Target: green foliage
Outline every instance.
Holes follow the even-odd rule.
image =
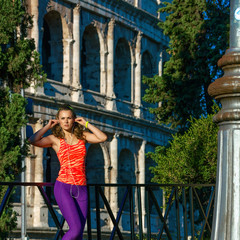
[[[22,148],[21,143],[20,131],[22,126],[26,124],[27,120],[26,118],[25,111],[26,100],[20,95],[16,93],[12,94],[10,93],[9,89],[0,88],[0,129],[0,181],[11,181],[15,180],[17,175],[21,172],[21,162],[22,156],[26,156],[27,152],[27,147],[26,143]],[[10,204],[8,204],[0,220],[0,239],[6,239],[7,234],[10,230],[16,226],[16,215],[13,211]],[[0,202],[1,202],[6,191],[7,187],[3,186],[0,186]]]
[[[172,137],[173,139],[168,147],[160,146],[156,147],[155,152],[146,154],[158,164],[154,167],[150,168],[154,175],[152,181],[158,183],[165,184],[192,184],[215,183],[217,162],[217,137],[218,127],[212,120],[214,114],[211,114],[206,117],[203,116],[199,119],[190,118],[190,128],[183,134],[178,133]]]
[[[30,86],[31,82],[34,82],[35,85],[41,84],[46,78],[46,76],[43,72],[40,64],[39,55],[35,50],[35,46],[34,39],[27,38],[28,31],[32,26],[32,17],[28,13],[25,5],[25,1],[19,0],[0,0],[0,79],[6,83],[10,88],[18,91],[22,87],[24,88]]]
[[[21,146],[20,129],[26,122],[25,106],[26,102],[20,95],[12,92],[19,92],[21,88],[29,87],[32,83],[35,86],[43,83],[46,79],[46,74],[43,73],[40,63],[39,53],[35,51],[35,46],[34,39],[28,38],[28,33],[32,26],[32,17],[28,13],[25,0],[0,0],[0,86],[7,86],[7,89],[0,88],[0,181],[13,181],[21,171],[21,158],[27,154],[27,146]],[[16,226],[16,214],[14,213],[10,204],[8,204],[0,220],[0,239],[6,239],[7,233]],[[4,186],[0,186],[0,202],[6,190]]]
[[[152,180],[154,182],[162,184],[214,184],[216,180],[217,158],[217,140],[218,126],[212,120],[214,114],[210,114],[206,117],[202,116],[198,119],[191,118],[189,121],[190,126],[188,130],[183,133],[176,133],[168,147],[160,146],[156,147],[155,152],[149,152],[146,156],[151,158],[156,162],[156,166],[150,168],[154,176]],[[196,190],[202,204],[205,210],[212,190],[208,187],[201,187]],[[196,230],[204,219],[201,213],[195,218]],[[194,209],[202,212],[199,205],[195,197],[194,205]],[[164,189],[166,192],[166,200],[167,202],[171,189],[167,187]],[[211,222],[213,212],[211,210],[209,218],[209,222]],[[186,191],[186,197],[189,198],[189,193],[187,188]],[[209,234],[207,231],[205,237]]]
[[[155,236],[151,236],[151,240],[155,240],[158,239],[157,236],[157,234],[154,235]],[[143,240],[147,240],[147,234],[143,234]],[[140,235],[138,234],[136,234],[136,239],[140,239]],[[161,239],[163,240],[168,238],[163,236]],[[154,234],[150,234],[152,235]]]
[[[7,209],[7,211],[4,211],[2,217],[1,216],[0,227],[0,231],[1,229],[0,235],[0,239],[2,240],[6,240],[7,237],[9,232],[11,232],[11,230],[17,226],[16,221],[17,219],[16,214],[12,209],[10,206],[10,204],[8,204]]]
[[[217,62],[223,54],[228,45],[229,21],[229,1],[225,0],[188,0],[182,1],[178,0],[174,0],[170,3],[166,2],[164,7],[158,11],[169,14],[165,21],[159,25],[163,30],[164,34],[169,37],[169,47],[166,52],[170,55],[169,60],[164,64],[163,75],[150,78],[144,77],[143,82],[149,86],[143,100],[152,103],[162,103],[156,108],[151,108],[150,112],[154,113],[159,122],[171,125],[171,126],[186,129],[190,123],[186,120],[191,117],[198,118],[203,114],[211,113],[212,100],[207,91],[208,87],[213,80],[221,76],[223,72],[217,67]]]

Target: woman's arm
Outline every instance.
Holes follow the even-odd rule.
[[[87,142],[92,143],[99,143],[103,142],[107,140],[107,135],[100,130],[96,127],[89,123],[88,124],[87,128],[92,132],[86,132],[86,130],[83,134],[85,137]],[[83,126],[86,126],[86,120],[84,118],[80,117],[75,119],[76,122]]]
[[[38,131],[31,136],[28,140],[30,143],[31,144],[38,147],[52,147],[53,142],[54,144],[54,138],[56,138],[52,135],[45,137],[43,137],[44,134],[54,126],[57,124],[58,124],[58,120],[49,120],[48,124],[46,125]]]

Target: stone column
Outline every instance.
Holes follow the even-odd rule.
[[[31,156],[25,158],[26,164],[26,182],[34,182],[34,169],[35,156],[32,152],[33,146],[31,146]],[[34,190],[34,187],[29,186],[27,187],[26,188],[26,193],[27,203],[28,205],[32,205],[33,203],[33,198],[32,198]]]
[[[130,81],[131,83],[130,88],[131,86],[131,91],[130,102],[133,103],[134,103],[135,95],[134,97],[135,93],[135,69],[136,65],[135,58],[135,54],[133,53],[134,49],[131,49],[131,70],[130,68],[131,73],[131,77]]]
[[[105,184],[109,184],[110,182],[111,166],[110,156],[109,154],[108,147],[107,149],[106,143],[100,143],[100,144],[102,148],[103,157],[104,161],[104,182]],[[104,187],[104,193],[106,198],[110,203],[110,193],[111,187]]]
[[[113,99],[115,97],[114,90],[114,48],[114,34],[115,20],[113,17],[108,24],[107,43],[108,47],[107,66],[107,89],[106,98],[107,96],[106,109],[109,110],[113,110],[113,104],[114,106]]]
[[[110,183],[115,184],[119,183],[118,182],[118,140],[118,134],[115,134],[110,144],[110,150],[111,168],[112,166],[110,178]],[[111,187],[110,192],[110,200],[111,208],[113,211],[114,216],[116,216],[118,211],[118,188],[116,187]]]
[[[222,102],[222,109],[214,117],[214,121],[219,124],[218,143],[218,160],[215,201],[214,215],[211,239],[214,240],[235,240],[240,239],[240,172],[240,37],[240,0],[230,0],[230,47],[222,58],[218,61],[218,65],[224,70],[224,76],[218,79],[209,86],[209,94]]]
[[[34,188],[33,211],[33,227],[41,227],[43,226],[43,222],[41,220],[41,209],[44,203],[44,201],[37,187]],[[41,148],[35,147],[35,155],[36,155],[34,167],[34,182],[43,182],[43,148]],[[40,118],[35,125],[35,132],[36,132],[43,127],[43,122]],[[47,222],[46,225],[47,227]]]
[[[141,8],[142,6],[141,2],[143,1],[141,0],[134,0],[134,3],[135,7]]]
[[[63,39],[63,83],[67,85],[70,85],[71,83],[71,61],[72,49],[73,39]]]
[[[106,49],[105,48],[105,43],[103,38],[101,36],[100,43],[100,75],[100,93],[106,95],[107,93],[107,70],[106,72],[107,66],[107,61],[108,53]]]
[[[143,140],[139,152],[139,184],[145,184],[145,152],[146,140]],[[141,190],[141,199],[142,217],[142,221],[143,227],[144,233],[146,229],[144,228],[145,224],[145,217],[146,213],[145,204],[145,187],[142,187]]]
[[[31,31],[31,38],[33,38],[35,42],[36,51],[39,52],[40,52],[39,39],[39,25],[38,21],[39,15],[39,0],[34,0],[36,1],[31,1],[31,5],[30,12],[33,17],[32,19],[33,21],[33,25]],[[31,82],[30,88],[29,86],[28,91],[34,94],[36,93],[36,89],[33,82],[32,84]],[[43,90],[43,88],[42,87],[38,87],[39,92],[42,92]],[[41,54],[40,57],[41,59]]]
[[[134,115],[135,117],[139,117],[141,116],[141,112],[140,108],[141,104],[141,87],[142,83],[141,64],[142,57],[141,52],[141,46],[142,32],[138,32],[136,44],[135,54],[136,58],[135,77],[135,82],[134,87],[135,85],[134,92],[134,104],[135,108],[134,111]]]
[[[93,26],[95,27],[98,34],[100,47],[100,93],[104,95],[107,95],[107,68],[108,52],[106,39],[105,30],[107,23],[103,24],[95,20],[93,21],[92,22]],[[107,36],[107,40],[109,39]]]
[[[79,102],[83,102],[83,98],[82,87],[80,81],[81,58],[81,53],[80,49],[81,43],[80,24],[80,13],[81,9],[80,4],[77,4],[75,8],[73,10],[73,37],[74,41],[73,46],[73,76],[72,85],[73,89],[72,94],[72,101]]]
[[[163,72],[163,52],[162,49],[159,55],[158,70],[158,75],[161,76],[162,76]]]
[[[35,41],[36,51],[40,52],[39,51],[39,25],[38,21],[39,15],[39,0],[33,0],[35,1],[31,1],[31,14],[33,17],[33,26],[31,30],[31,36]]]

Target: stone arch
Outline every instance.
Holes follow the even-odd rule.
[[[120,38],[117,43],[115,50],[115,54],[114,73],[114,91],[117,98],[131,102],[131,54],[129,45],[126,39],[122,38]]]
[[[87,182],[90,184],[103,184],[105,183],[105,179],[104,166],[105,165],[103,152],[101,147],[100,144],[93,144],[95,145],[91,145],[88,149],[86,159],[86,166]],[[90,188],[90,197],[91,203],[94,203],[95,205],[95,193],[93,188]],[[103,202],[100,202],[100,206],[103,207]],[[91,204],[91,208],[97,207],[92,205]]]
[[[83,88],[91,90],[96,92],[100,92],[100,46],[98,34],[96,28],[92,25],[88,25],[85,29],[85,30],[83,34],[82,46],[81,55],[81,79]]]
[[[62,43],[63,36],[61,15],[56,11],[50,11],[44,16],[43,23],[43,28],[44,30],[42,44],[42,63],[44,71],[47,73],[47,78],[61,82],[62,82],[63,68],[63,41]]]
[[[118,161],[118,183],[121,184],[134,184],[136,183],[135,166],[135,159],[133,154],[130,150],[126,149],[122,149],[124,150],[121,150]],[[124,194],[126,190],[126,187],[119,187],[118,192],[118,206],[120,207]],[[124,209],[125,211],[129,211],[130,207],[129,202],[127,199]]]
[[[145,76],[151,78],[149,77],[153,77],[154,73],[154,67],[153,60],[152,56],[149,51],[146,50],[142,55],[141,68],[141,79]],[[142,100],[142,99],[145,94],[146,88],[147,90],[147,85],[145,84],[141,81],[141,101],[143,106],[148,107],[151,105],[149,104]]]
[[[43,159],[43,164],[45,167],[44,181],[49,182],[55,182],[56,178],[57,180],[59,169],[60,171],[60,165],[59,160],[56,153],[55,152],[52,148],[47,148],[46,150],[45,148],[46,154],[46,155]],[[46,188],[46,192],[49,198],[55,201],[54,193],[53,188]]]
[[[145,182],[146,184],[150,184],[153,182],[151,181],[154,176],[154,175],[150,170],[149,171],[150,167],[154,167],[156,166],[156,162],[151,159],[150,157],[146,157],[145,160]],[[159,206],[163,206],[163,191],[161,188],[152,186],[151,188],[154,193],[154,194],[157,199]],[[154,206],[153,201],[150,197],[149,202],[150,202],[149,206],[149,210],[151,214],[157,214],[157,211],[155,207]],[[154,151],[154,149],[152,146],[147,149],[146,148],[146,152]],[[147,195],[145,195],[145,209],[147,209]]]
[[[98,144],[94,144],[89,147],[86,158],[86,167],[87,173],[88,183],[96,183],[103,184],[105,183],[104,170],[104,157],[102,149],[100,145]]]

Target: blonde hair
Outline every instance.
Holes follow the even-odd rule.
[[[85,140],[84,136],[83,135],[84,127],[81,125],[77,123],[74,123],[73,129],[72,131],[75,136],[79,139]],[[60,125],[58,124],[52,128],[52,132],[54,136],[60,139],[63,139],[65,137],[64,134],[64,133]],[[72,113],[73,118],[76,118],[76,113],[74,112],[72,107],[68,104],[64,104],[64,105],[60,107],[56,115],[56,118],[59,119],[59,115],[61,111],[71,111]]]

